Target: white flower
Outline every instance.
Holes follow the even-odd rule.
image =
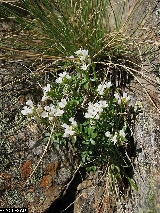
[[[76,55],[82,59],[80,60],[84,59],[89,56],[88,54],[88,50],[83,49],[83,51],[81,48],[75,52]]]
[[[106,101],[104,100],[102,100],[98,102],[102,105],[103,109],[104,108],[108,107],[108,105]]]
[[[22,114],[25,115],[29,115],[33,114],[33,112],[34,106],[32,101],[30,100],[29,99],[26,103],[27,106],[24,106],[22,110],[21,111]]]
[[[42,97],[41,101],[45,101],[49,98],[47,97],[49,96],[46,95],[42,96]]]
[[[105,87],[109,88],[113,85],[112,84],[111,82],[108,82],[104,84],[107,86]]]
[[[115,134],[111,139],[111,140],[114,144],[114,146],[117,141],[117,132],[115,132]]]
[[[130,100],[130,96],[127,95],[127,93],[123,92],[123,97],[126,101],[126,102]]]
[[[74,135],[75,132],[72,128],[72,126],[70,126],[64,123],[62,126],[64,129],[65,127],[65,133],[64,131],[63,137],[69,137],[73,135]]]
[[[65,70],[64,72],[59,74],[59,77],[64,78],[65,76],[68,80],[69,79],[72,77],[70,76],[69,75]]]
[[[60,77],[56,79],[56,83],[61,84],[63,80],[63,79],[64,78]]]
[[[74,56],[72,55],[67,58],[74,59]]]
[[[33,103],[32,100],[29,99],[26,103],[26,105],[31,106],[29,107],[33,107]]]
[[[126,135],[123,129],[119,131],[119,134],[120,136],[125,138]]]
[[[44,118],[48,117],[48,112],[44,111],[41,113],[41,117]]]
[[[102,84],[98,85],[97,91],[99,95],[103,95],[104,93],[104,89],[105,91],[106,85],[105,84]]]
[[[97,112],[100,108],[101,110],[101,106],[98,102],[93,105],[93,106],[96,110],[97,108]]]
[[[105,136],[109,138],[111,135],[111,134],[108,130],[105,134]]]
[[[104,90],[102,90],[98,91],[99,96],[100,95],[103,95],[104,94]]]
[[[65,107],[67,103],[66,99],[61,99],[61,102],[58,103],[58,105],[60,108],[64,108]]]
[[[47,111],[50,111],[50,106],[46,106],[43,108]]]
[[[120,98],[119,94],[117,93],[115,93],[114,96],[118,101]]]
[[[85,64],[90,64],[91,62],[90,57],[88,53],[88,50],[82,49],[80,47],[80,49],[75,52],[75,53],[79,58],[83,68],[85,68],[82,70],[86,70],[88,67],[89,66]],[[84,67],[83,65],[84,63]]]
[[[89,65],[90,64],[86,65],[88,64],[81,64],[83,65],[79,68],[83,70],[84,70],[84,71],[88,69]]]
[[[65,70],[64,72],[59,74],[59,76],[56,80],[56,83],[61,84],[64,78],[66,77],[67,79],[71,79],[71,75],[70,77],[69,75]]]
[[[77,122],[75,121],[73,117],[72,117],[68,120],[71,122],[72,126],[77,126]]]
[[[119,105],[121,104],[121,98],[118,93],[115,93],[114,96],[116,98]]]
[[[63,128],[67,128],[69,126],[65,123],[61,125]]]
[[[88,56],[88,50],[84,50],[86,49],[82,50],[81,49],[80,60],[84,61],[86,58],[88,58],[89,54]]]
[[[85,113],[87,117],[88,116],[91,117],[91,118],[97,114],[97,113],[94,109],[90,108],[88,108],[88,112]]]
[[[74,53],[78,56],[82,54],[82,52],[81,48],[75,52]]]
[[[96,116],[94,118],[98,120],[100,117],[99,113],[98,115],[97,113]]]
[[[48,118],[51,122],[52,121],[54,117],[52,116],[48,116]]]
[[[106,82],[102,84],[99,84],[97,90],[97,91],[99,95],[103,95],[104,94],[104,90],[107,88],[109,88],[113,85],[112,84],[111,82]]]
[[[91,118],[98,119],[100,118],[100,114],[103,112],[103,108],[107,107],[109,105],[106,103],[107,102],[102,100],[98,102],[94,104],[93,104],[89,102],[88,106],[88,110],[85,114],[85,116],[84,114],[85,118]]]
[[[23,110],[21,110],[21,113],[24,115],[29,115],[33,113],[33,109],[26,106],[25,107],[24,105]]]
[[[44,109],[45,110],[42,115],[41,113],[42,118],[43,117],[49,117],[49,120],[51,120],[50,116],[51,118],[52,116],[52,120],[55,115],[56,110],[53,104],[48,105],[50,106],[45,106]],[[46,115],[45,113],[46,110]]]
[[[117,100],[118,104],[125,103],[129,101],[130,100],[130,96],[127,95],[127,93],[123,92],[123,96],[121,98],[118,93],[115,93],[114,95]]]
[[[71,77],[68,73],[66,76],[67,79],[71,79]]]
[[[41,101],[45,101],[50,98],[49,97],[47,94],[51,89],[50,83],[49,85],[48,83],[46,87],[43,87],[43,96],[41,100]]]
[[[55,116],[57,117],[58,116],[62,116],[64,114],[64,110],[62,110],[58,108],[55,112]]]
[[[106,85],[104,84],[99,84],[97,90],[97,92],[104,91],[104,90],[106,87]]]
[[[87,118],[92,118],[92,115],[89,113],[85,113],[84,117]]]
[[[50,106],[50,109],[49,115],[51,116],[55,116],[54,115],[56,111],[56,109],[54,105],[53,104],[50,104],[49,108]]]
[[[63,73],[59,73],[59,76],[63,78],[64,77],[65,77],[67,73],[66,72],[65,70]]]
[[[43,87],[44,94],[45,93],[46,93],[50,91],[51,89],[50,83],[49,85],[48,83],[46,87]]]
[[[118,103],[120,106],[121,102],[121,99],[118,99]]]

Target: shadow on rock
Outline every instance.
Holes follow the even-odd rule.
[[[84,180],[85,176],[85,169],[83,168],[81,168],[75,175],[73,180],[71,182],[65,193],[63,192],[61,196],[51,204],[51,206],[44,212],[42,213],[63,213],[61,212],[68,213],[74,213],[74,203],[76,196],[77,186]]]

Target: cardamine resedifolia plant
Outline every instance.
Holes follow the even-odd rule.
[[[52,80],[52,82],[42,87],[43,95],[39,104],[35,105],[32,100],[28,100],[22,110],[22,114],[29,117],[34,120],[42,122],[53,129],[52,136],[52,141],[59,150],[62,146],[67,146],[69,142],[77,154],[80,160],[81,165],[86,167],[89,170],[95,170],[99,166],[107,163],[110,167],[115,176],[126,176],[131,183],[131,180],[125,172],[125,167],[129,167],[131,166],[123,155],[122,149],[128,146],[130,136],[127,134],[130,134],[128,130],[128,117],[132,117],[131,112],[134,112],[131,103],[131,97],[125,92],[115,86],[107,76],[107,73],[99,73],[91,59],[88,50],[80,48],[71,56],[67,58],[62,67],[66,67],[66,69],[61,69],[54,73]],[[46,134],[46,137],[51,135]]]
[[[0,3],[0,9],[3,14],[18,23],[17,31],[12,36],[8,36],[0,40],[0,46],[3,50],[5,54],[3,58],[13,58],[16,60],[22,58],[22,54],[24,60],[33,62],[29,69],[30,73],[29,78],[33,80],[40,88],[43,94],[41,100],[38,104],[29,99],[26,103],[22,110],[22,114],[38,122],[44,123],[51,130],[46,135],[58,149],[65,146],[71,145],[79,160],[80,164],[90,170],[96,170],[99,166],[107,165],[108,170],[112,178],[117,179],[121,179],[126,178],[130,184],[136,187],[126,170],[132,168],[129,152],[131,152],[132,143],[130,129],[131,120],[135,118],[136,113],[134,109],[138,110],[140,106],[133,107],[132,99],[126,92],[125,87],[134,76],[140,84],[136,74],[143,75],[140,71],[141,67],[140,63],[145,49],[141,42],[138,43],[136,36],[137,29],[145,19],[146,13],[142,16],[137,24],[133,26],[132,23],[140,4],[144,1],[137,0],[125,19],[126,12],[125,9],[127,5],[126,1],[121,1],[117,3],[113,0],[63,0],[59,1],[53,0],[42,0],[38,1],[26,0],[22,0],[20,4],[8,3]],[[43,73],[49,73],[49,79],[44,81]],[[119,10],[113,8],[117,4],[119,4]],[[141,52],[141,56],[137,55]]]

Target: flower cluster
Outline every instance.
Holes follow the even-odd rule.
[[[104,82],[103,84],[99,84],[97,90],[97,91],[99,95],[103,95],[104,94],[104,90],[107,88],[109,88],[113,85],[112,84],[111,82]]]
[[[86,117],[84,118],[98,119],[100,118],[100,114],[104,111],[102,110],[108,106],[108,105],[106,101],[104,100],[102,100],[98,102],[93,104],[93,103],[90,102],[88,105],[88,109],[84,116]]]
[[[114,144],[115,145],[117,143],[118,139],[118,137],[124,139],[126,136],[126,134],[124,130],[125,129],[121,129],[118,134],[116,131],[113,136],[108,130],[105,134],[105,136],[111,140]]]
[[[58,117],[63,115],[64,114],[64,110],[63,110],[65,107],[67,103],[66,99],[61,99],[61,101],[56,105],[58,106],[56,106],[52,104],[48,105],[50,106],[45,106],[43,112],[39,115],[43,118],[49,118],[50,121],[52,121],[54,117]]]
[[[43,118],[48,118],[50,122],[51,121],[52,121],[54,117],[59,117],[63,115],[64,113],[64,109],[67,104],[67,100],[63,98],[62,97],[61,101],[56,104],[51,103],[50,105],[45,105],[44,107],[44,103],[41,105],[40,103],[36,108],[31,100],[29,100],[26,102],[26,106],[24,106],[21,112],[24,115],[29,116],[27,115],[32,115],[33,118],[38,118],[36,117]],[[42,102],[46,101],[47,100],[52,100],[52,102],[54,102],[50,96],[49,96],[48,92],[52,91],[51,90],[51,85],[49,84],[47,84],[47,86],[42,88],[43,90],[43,96],[41,100]]]
[[[26,103],[26,106],[24,106],[21,112],[22,114],[28,116],[28,115],[32,115],[33,114],[34,106],[32,101],[30,100],[29,99]]]
[[[37,121],[41,121],[48,126],[53,125],[55,129],[54,130],[52,139],[53,143],[58,143],[58,149],[62,145],[67,145],[66,141],[68,141],[80,157],[82,164],[90,162],[94,159],[97,165],[105,160],[107,155],[111,158],[117,155],[121,162],[121,154],[119,155],[117,147],[125,147],[123,142],[127,142],[125,145],[129,143],[126,136],[128,134],[126,130],[127,128],[127,121],[126,116],[130,115],[130,110],[127,109],[130,107],[130,98],[124,91],[121,96],[121,90],[115,87],[109,79],[102,73],[99,80],[95,72],[93,83],[93,78],[88,69],[91,63],[90,57],[87,50],[83,49],[80,49],[75,52],[76,57],[72,56],[70,58],[62,68],[65,66],[66,70],[56,73],[52,79],[52,85],[48,84],[42,88],[43,93],[41,101],[36,107],[31,100],[27,101],[21,112],[25,115]],[[90,71],[94,71],[94,63],[90,68]],[[74,68],[69,74],[70,67]],[[66,67],[67,64],[67,67],[69,62],[69,67],[67,71]],[[98,157],[102,155],[102,159]],[[115,160],[115,164],[117,164],[117,160]],[[105,79],[102,82],[101,79]],[[75,67],[72,66],[74,63]]]
[[[119,105],[121,104],[125,104],[130,101],[130,96],[127,95],[127,93],[123,92],[123,96],[121,98],[120,95],[117,93],[115,93],[114,96],[116,98]]]
[[[81,65],[80,69],[85,70],[83,71],[87,70],[91,63],[91,61],[90,57],[88,53],[88,50],[82,49],[80,47],[80,49],[75,52],[75,53],[78,57],[80,61]]]
[[[71,79],[71,77],[65,70],[64,72],[59,74],[59,76],[56,80],[56,83],[61,84],[65,78],[67,79]]]
[[[75,134],[75,130],[73,129],[77,126],[77,122],[74,120],[75,119],[71,117],[69,120],[71,123],[71,125],[69,125],[65,123],[61,125],[65,130],[63,131],[65,131],[63,135],[63,137],[70,137],[74,135]]]

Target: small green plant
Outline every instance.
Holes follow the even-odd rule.
[[[99,77],[94,63],[91,61],[88,50],[83,49],[79,49],[75,54],[69,57],[69,60],[63,61],[63,67],[61,62],[61,66],[57,64],[61,69],[56,72],[54,72],[51,83],[42,88],[43,94],[41,101],[37,106],[30,100],[28,100],[22,110],[22,114],[45,124],[53,129],[52,134],[52,141],[59,150],[63,146],[67,147],[69,143],[71,144],[80,161],[80,164],[90,170],[94,170],[98,167],[107,163],[109,164],[110,172],[114,178],[121,178],[124,176],[128,178],[131,184],[131,181],[125,172],[125,167],[129,167],[131,166],[123,155],[125,152],[125,148],[131,142],[127,139],[130,138],[128,127],[128,117],[132,116],[131,110],[133,107],[130,103],[131,97],[125,92],[123,92],[112,83],[108,78],[106,73],[101,73]],[[51,135],[47,133],[47,138]]]

